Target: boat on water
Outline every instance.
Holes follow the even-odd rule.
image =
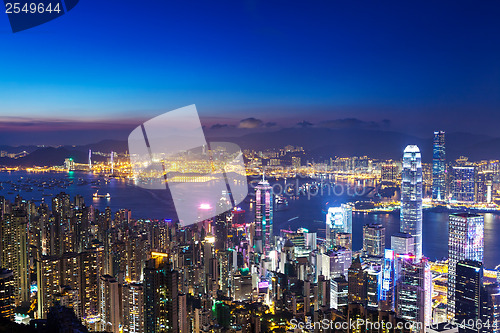
[[[103,198],[110,199],[111,197],[109,193],[107,193],[104,195],[105,194],[100,194],[97,192],[96,191],[93,195],[93,198]]]

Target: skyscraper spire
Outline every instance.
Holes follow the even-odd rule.
[[[89,154],[88,158],[89,170],[91,170],[92,166],[92,161],[91,159],[92,151],[93,150],[89,149]]]

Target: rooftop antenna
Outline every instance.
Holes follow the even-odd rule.
[[[262,181],[263,182],[265,182],[265,168],[263,168]]]

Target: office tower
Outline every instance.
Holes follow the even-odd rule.
[[[433,152],[432,179],[432,198],[435,200],[446,200],[446,165],[445,142],[445,131],[434,131]]]
[[[336,245],[342,247],[346,248],[352,251],[352,234],[350,233],[337,233],[336,238]]]
[[[255,251],[258,253],[264,253],[265,248],[271,244],[273,233],[273,221],[274,199],[272,193],[272,188],[264,178],[259,182],[255,189],[256,193],[256,206],[255,225],[256,223],[255,232]]]
[[[416,145],[409,145],[404,149],[401,194],[401,200],[400,221],[401,219],[400,231],[406,233],[411,234],[415,240],[415,254],[418,260],[422,255],[422,178],[421,155],[419,149]]]
[[[395,282],[396,278],[395,271],[395,252],[390,249],[385,249],[384,260],[382,268],[382,280],[379,306],[380,310],[385,311],[393,311],[395,304]]]
[[[467,213],[456,213],[449,215],[449,221],[448,256],[449,260],[448,267],[448,293],[447,297],[448,313],[448,318],[453,318],[455,313],[455,287],[457,274],[456,273],[456,266],[459,261],[464,260],[472,260],[482,262],[483,258],[483,244],[484,222],[484,217],[480,215]]]
[[[2,251],[1,256],[1,261],[4,268],[13,271],[14,278],[16,307],[22,304],[28,305],[29,301],[29,291],[30,291],[28,259],[28,233],[27,226],[28,222],[25,210],[14,209],[11,214],[4,214],[3,218],[0,222],[1,247]]]
[[[381,224],[371,223],[363,226],[363,252],[369,256],[373,256],[380,257],[384,256],[385,248],[385,228]]]
[[[145,333],[162,332],[178,332],[178,272],[174,270],[168,260],[168,255],[160,253],[152,253],[152,259],[148,260],[144,270],[145,318]]]
[[[237,301],[241,301],[250,300],[252,296],[252,277],[248,269],[239,269],[233,276],[233,284],[232,282],[233,290],[233,298]]]
[[[335,244],[338,233],[343,233],[352,234],[352,206],[347,204],[343,204],[339,207],[330,207],[326,216],[326,239],[327,247],[331,248],[332,247],[339,244]]]
[[[415,245],[414,244],[414,237],[409,234],[403,233],[397,233],[391,236],[391,249],[394,250],[395,254],[414,254]]]
[[[486,314],[487,316],[486,320],[489,320],[490,323],[499,323],[496,327],[492,325],[491,330],[492,333],[500,333],[500,285],[498,283],[494,283],[485,286],[485,290],[488,302],[490,306],[490,311]]]
[[[381,292],[382,278],[382,271],[380,270],[380,266],[371,266],[366,270],[367,274],[367,305],[369,308],[376,309],[378,308],[380,299]]]
[[[13,320],[14,316],[15,298],[14,294],[15,288],[13,272],[9,270],[5,269],[0,269],[0,317],[9,320]]]
[[[338,310],[342,307],[346,307],[348,304],[348,284],[347,280],[345,276],[341,276],[339,277],[335,277],[330,280],[330,307]]]
[[[484,296],[483,285],[483,267],[481,262],[469,260],[462,260],[456,263],[455,307],[455,322],[466,327],[459,327],[459,332],[464,333],[481,332],[476,326],[477,323],[483,319],[481,315],[482,306],[482,301],[481,296]]]
[[[491,171],[481,171],[476,173],[475,190],[475,201],[479,203],[491,203],[492,201],[493,181],[495,173]]]
[[[213,231],[214,229],[215,243],[215,250],[218,251],[227,249],[228,245],[228,221],[230,213],[229,212],[225,212],[214,217],[214,226]]]
[[[140,333],[144,332],[144,290],[142,284],[138,283],[131,283],[123,286],[123,333]]]
[[[472,203],[475,201],[475,185],[476,171],[474,166],[452,166],[450,172],[450,199],[457,202]]]
[[[329,277],[332,278],[343,276],[347,278],[349,269],[352,263],[352,250],[341,247],[336,247],[336,248],[327,252],[327,256],[329,257]]]
[[[411,259],[401,258],[400,263],[396,286],[396,312],[399,317],[406,320],[421,323],[429,327],[432,313],[432,278],[429,264],[426,258],[421,258],[420,262],[415,262]],[[424,332],[425,327],[421,327],[419,332]]]
[[[363,268],[359,255],[353,262],[348,271],[348,288],[349,292],[348,299],[349,303],[360,303],[366,305],[367,301],[367,272]]]
[[[99,293],[99,310],[101,325],[101,330],[106,332],[119,333],[121,324],[120,311],[121,287],[114,277],[107,275],[100,276]]]
[[[398,181],[399,177],[399,169],[397,165],[393,163],[389,163],[391,164],[383,164],[381,167],[381,182],[386,183],[395,183]]]

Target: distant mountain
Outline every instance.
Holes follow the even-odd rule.
[[[301,146],[310,152],[310,157],[324,159],[334,156],[344,157],[349,156],[361,156],[365,155],[373,158],[392,159],[401,159],[404,148],[410,144],[418,145],[422,153],[423,162],[432,162],[432,149],[433,139],[431,135],[427,138],[421,138],[406,134],[396,132],[361,129],[339,129],[311,128],[295,128],[285,129],[275,132],[252,133],[241,137],[231,138],[212,138],[211,141],[228,141],[237,143],[244,149],[252,149],[259,150],[271,148],[281,148],[287,145]],[[491,159],[500,159],[500,138],[493,138],[483,135],[477,135],[466,133],[446,133],[446,142],[447,160],[453,160],[462,155],[467,156],[472,160]]]
[[[26,167],[37,166],[48,166],[63,165],[66,158],[73,158],[76,163],[87,163],[88,159],[88,155],[87,153],[74,150],[72,151],[64,148],[44,147],[45,148],[40,148],[34,151],[25,157],[16,159],[7,158],[7,157],[0,158],[0,165],[9,166],[22,166]],[[105,160],[105,158],[101,156],[93,156],[93,160]]]
[[[126,141],[112,140],[104,140],[97,143],[90,144],[81,146],[66,146],[65,148],[70,149],[68,150],[74,149],[80,151],[84,151],[88,152],[89,148],[93,151],[97,151],[106,153],[110,153],[112,151],[119,153],[125,153],[128,149],[128,144]]]
[[[432,136],[421,138],[403,133],[363,129],[334,129],[309,127],[307,128],[288,128],[273,132],[257,132],[238,137],[209,137],[208,140],[214,142],[219,141],[236,143],[244,149],[264,150],[274,148],[282,148],[287,145],[300,146],[306,148],[308,158],[320,161],[336,156],[344,157],[351,156],[368,156],[372,158],[389,159],[401,159],[404,148],[410,144],[418,145],[422,153],[423,162],[432,162]],[[24,146],[20,147],[0,146],[0,150],[17,153],[24,150],[30,153],[27,157],[16,159],[0,158],[0,165],[12,166],[17,165],[28,166],[63,165],[65,158],[71,157],[78,163],[87,163],[89,150],[107,153],[111,152],[124,153],[129,149],[126,141],[110,140],[105,140],[97,143],[80,146],[66,146],[58,148],[48,147]],[[447,160],[451,161],[462,155],[469,157],[472,161],[486,159],[500,159],[500,138],[493,138],[488,136],[465,133],[446,133],[446,146]],[[105,157],[93,154],[93,161],[105,160]]]

